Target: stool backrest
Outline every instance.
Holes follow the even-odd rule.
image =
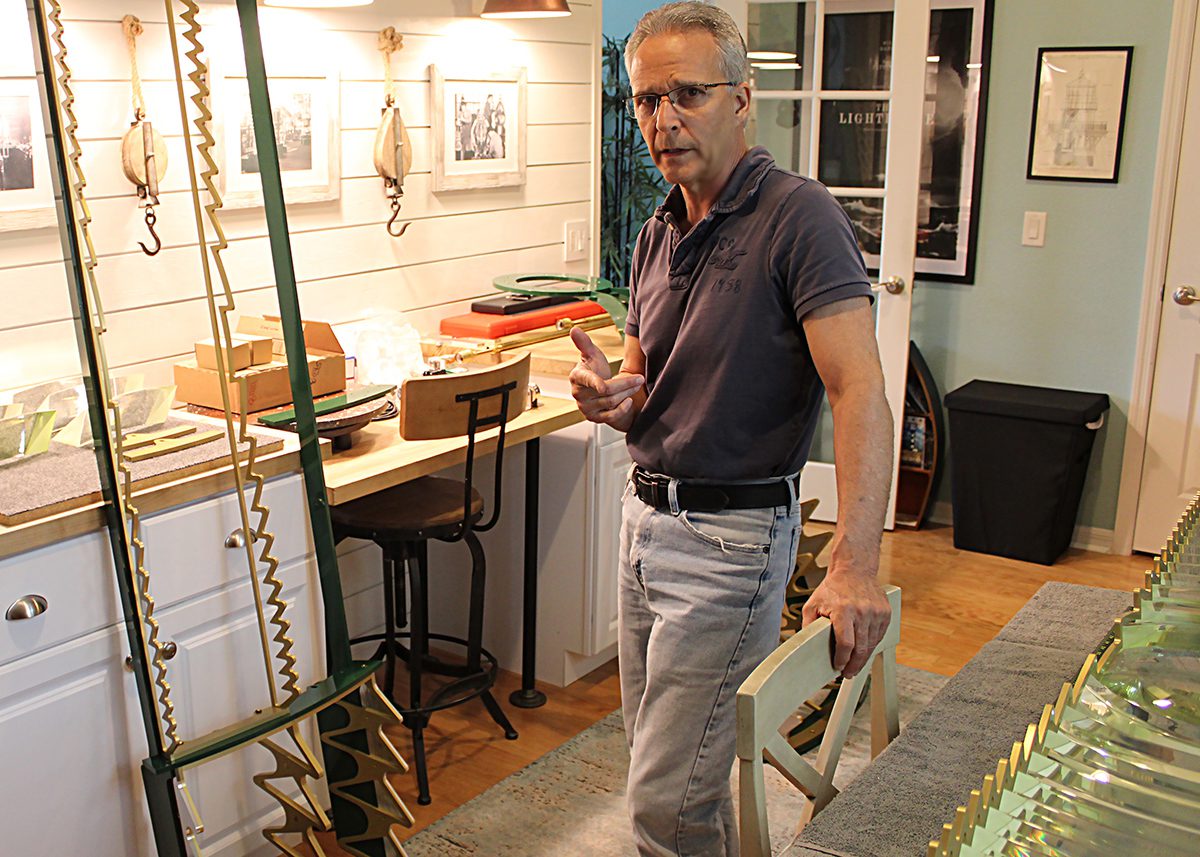
[[[505,437],[507,422],[521,414],[528,404],[528,389],[531,355],[526,353],[488,369],[460,374],[451,374],[409,379],[402,384],[400,408],[400,436],[406,440],[429,440],[467,435],[468,439],[465,467],[463,521],[456,538],[461,538],[468,530],[487,531],[494,527],[500,516]],[[471,507],[477,431],[498,427],[492,513],[487,523],[472,523]]]
[[[484,428],[499,424],[500,408],[504,403],[503,388],[509,386],[505,422],[521,414],[528,404],[528,384],[531,355],[527,353],[490,368],[461,374],[450,374],[408,379],[402,385],[400,408],[400,436],[407,440],[424,440],[468,435],[471,430],[471,400],[478,401],[477,428]]]

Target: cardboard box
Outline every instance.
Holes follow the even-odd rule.
[[[273,357],[273,340],[269,337],[234,332],[231,338],[236,342],[243,342],[249,345],[251,352],[251,360],[250,365],[263,365],[271,362]]]
[[[281,326],[278,317],[242,317],[237,324],[238,333],[271,341],[272,357],[271,362],[236,371],[234,381],[226,383],[232,410],[238,413],[257,411],[289,404],[293,402]],[[314,397],[343,391],[345,387],[345,360],[341,346],[329,324],[321,322],[302,322],[307,355],[308,371]],[[175,364],[174,371],[178,399],[199,406],[223,410],[221,389],[223,380],[218,372],[198,366],[194,359]]]
[[[250,344],[234,341],[229,349],[225,349],[226,371],[235,371],[247,368],[252,364],[252,350]],[[196,364],[201,368],[218,370],[217,353],[217,344],[211,339],[196,342],[194,347]]]

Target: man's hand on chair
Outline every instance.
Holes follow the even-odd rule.
[[[836,645],[832,665],[847,678],[855,676],[866,664],[870,656],[887,631],[891,615],[891,605],[874,575],[851,570],[836,572],[831,570],[803,606],[802,617],[804,626],[820,617],[828,617],[832,623]]]

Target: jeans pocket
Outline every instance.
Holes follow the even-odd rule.
[[[775,507],[756,509],[741,509],[716,512],[684,511],[679,514],[678,519],[689,533],[706,544],[726,552],[761,554],[769,552],[776,519]]]

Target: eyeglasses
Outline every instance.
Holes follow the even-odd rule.
[[[644,93],[625,98],[626,107],[630,116],[640,121],[646,120],[655,115],[663,97],[669,99],[675,109],[685,112],[698,110],[708,98],[711,89],[723,86],[738,86],[737,82],[727,81],[723,82],[698,84],[687,84],[663,93]]]

